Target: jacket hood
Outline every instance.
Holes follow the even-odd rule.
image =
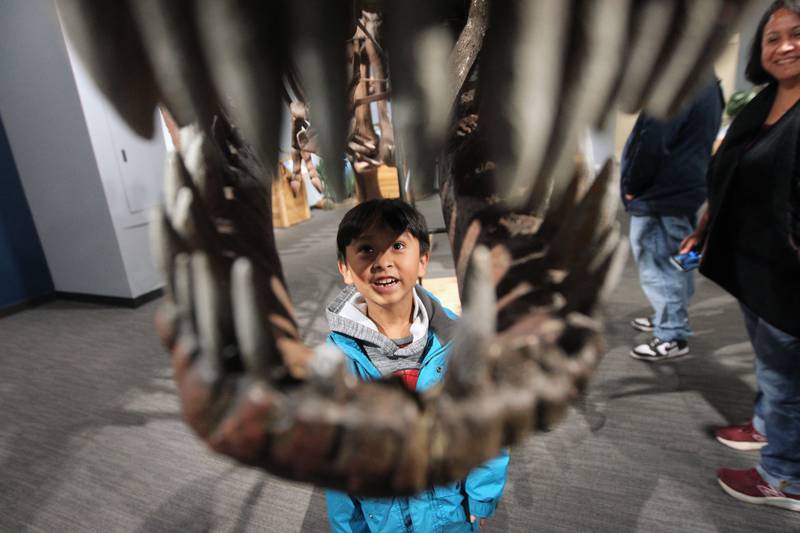
[[[393,351],[397,349],[390,339],[373,329],[346,316],[345,309],[358,294],[357,289],[353,286],[346,286],[328,306],[325,312],[332,332],[339,333],[383,347]],[[438,299],[418,284],[415,288],[415,292],[423,307],[428,319],[428,328],[439,337],[442,344],[448,343],[453,337],[457,319],[456,315],[442,306]]]

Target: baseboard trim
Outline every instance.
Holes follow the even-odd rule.
[[[129,308],[136,308],[142,305],[150,302],[162,296],[163,292],[163,288],[159,288],[134,298],[129,298],[95,295],[90,294],[56,291],[5,307],[0,308],[0,319],[44,304],[58,299],[78,302]]]
[[[155,300],[163,296],[164,294],[163,288],[157,288],[134,299],[134,307],[138,307],[145,304]]]
[[[52,292],[47,294],[35,297],[6,307],[0,308],[0,319],[41,305],[49,302],[55,299],[55,293]]]
[[[78,302],[113,306],[118,307],[135,308],[163,296],[163,289],[159,288],[134,298],[116,297],[58,291],[55,292],[54,298]]]

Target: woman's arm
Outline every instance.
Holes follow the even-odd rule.
[[[790,243],[797,253],[800,261],[800,165],[796,165],[794,178],[792,184],[792,189],[790,195],[790,226],[789,231]]]
[[[683,240],[680,245],[679,251],[680,255],[689,252],[690,250],[699,248],[703,246],[705,240],[708,222],[709,222],[709,211],[706,205],[706,208],[697,225],[694,231],[685,238]]]

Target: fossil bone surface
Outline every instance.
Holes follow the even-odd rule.
[[[184,419],[214,450],[272,473],[364,495],[412,494],[433,484],[449,482],[532,432],[553,425],[582,391],[604,350],[596,308],[621,274],[626,249],[615,220],[617,205],[616,169],[609,161],[594,181],[576,161],[578,137],[588,125],[602,121],[618,101],[625,109],[667,114],[677,109],[752,2],[744,0],[570,0],[373,1],[153,0],[57,0],[73,42],[102,91],[134,130],[146,136],[153,107],[160,101],[183,127],[179,153],[172,153],[166,177],[165,204],[155,222],[154,242],[168,287],[156,324],[171,355]],[[341,355],[329,347],[307,348],[298,330],[272,232],[269,183],[276,171],[280,126],[288,87],[303,107],[294,111],[296,149],[315,150],[327,161],[329,190],[340,197],[345,189],[340,167],[345,151],[362,171],[396,159],[408,167],[416,191],[439,191],[465,308],[443,385],[418,395],[391,380],[362,383],[346,372]],[[297,136],[309,121],[318,135]]]

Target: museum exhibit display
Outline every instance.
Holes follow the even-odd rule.
[[[126,0],[58,0],[62,17],[95,82],[130,126],[143,136],[152,135],[152,110],[163,104],[181,128],[180,150],[171,154],[155,240],[168,289],[157,319],[161,336],[171,353],[184,419],[213,450],[277,475],[364,495],[400,495],[461,478],[472,468],[535,431],[553,427],[582,392],[605,349],[598,307],[620,276],[627,250],[617,222],[617,170],[610,160],[594,178],[582,163],[578,142],[588,126],[601,123],[616,108],[668,117],[698,88],[741,17],[749,14],[754,3],[746,0],[682,1],[678,0],[464,1],[385,1]],[[305,106],[301,127],[313,128],[316,153],[326,162],[325,190],[340,200],[346,193],[342,163],[347,153],[357,174],[391,163],[397,166],[405,192],[439,193],[464,308],[444,385],[417,395],[393,380],[361,383],[345,370],[342,355],[329,347],[308,347],[302,342],[283,275],[272,227],[270,180],[277,178],[279,140],[288,91]],[[377,106],[379,133],[369,115],[372,102]]]

